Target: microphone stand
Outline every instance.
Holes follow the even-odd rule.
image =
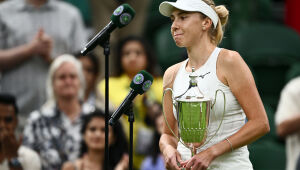
[[[133,105],[132,100],[129,107],[125,112],[125,113],[128,117],[129,127],[130,130],[129,131],[130,140],[129,141],[129,170],[133,170],[133,126],[134,120]]]
[[[105,59],[105,152],[104,169],[107,170],[108,170],[109,160],[109,149],[108,142],[109,131],[108,122],[110,117],[109,112],[109,60],[110,50],[110,46],[109,39],[110,41],[110,36],[109,34],[106,38],[106,42],[105,40],[104,43],[99,43],[99,45],[103,47],[104,51]]]

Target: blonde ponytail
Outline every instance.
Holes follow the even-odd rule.
[[[216,45],[220,44],[223,38],[224,33],[226,24],[227,24],[229,13],[229,12],[224,5],[220,5],[215,7],[215,10],[219,17],[219,19],[217,27],[213,32],[215,32],[214,35],[215,35],[214,38],[214,44]]]
[[[223,5],[218,5],[220,6],[217,6],[216,5],[215,10],[218,15],[221,22],[221,25],[224,26],[225,26],[228,20],[229,12],[225,6]]]
[[[215,4],[213,0],[201,0],[203,1],[214,9],[217,14],[219,18],[219,20],[216,28],[211,27],[209,33],[210,36],[212,41],[215,45],[219,45],[221,42],[222,41],[225,28],[226,25],[228,20],[229,12],[225,6],[223,5],[215,6]]]

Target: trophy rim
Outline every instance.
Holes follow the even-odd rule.
[[[183,102],[187,103],[198,102],[212,102],[212,99],[204,97],[205,98],[199,98],[201,99],[194,97],[192,97],[189,99],[182,98],[174,99],[178,102]]]

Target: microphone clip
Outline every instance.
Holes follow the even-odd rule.
[[[134,122],[134,117],[133,106],[133,102],[131,102],[129,106],[126,110],[124,114],[128,116],[128,122]]]

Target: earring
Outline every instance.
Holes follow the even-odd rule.
[[[202,27],[202,30],[205,31],[207,29],[204,27]]]

